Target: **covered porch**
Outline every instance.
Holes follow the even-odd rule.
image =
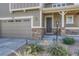
[[[55,34],[56,32],[56,28],[58,23],[59,35],[75,36],[79,36],[79,9],[70,9],[68,10],[60,10],[58,11],[59,10],[55,11],[51,10],[53,11],[48,10],[44,11],[42,15],[43,15],[42,22],[42,26],[44,29],[44,34]]]

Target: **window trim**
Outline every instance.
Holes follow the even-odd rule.
[[[72,15],[67,15],[66,18],[66,24],[74,24],[74,16]],[[68,17],[72,17],[72,18],[71,22],[68,22]]]

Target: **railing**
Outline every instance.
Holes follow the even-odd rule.
[[[41,5],[38,3],[11,3],[10,5],[12,6],[9,8],[13,9],[17,9],[26,8],[33,7],[37,7]]]
[[[61,7],[65,7],[73,5],[76,5],[73,3],[47,3],[42,6],[45,8],[52,8],[50,7],[54,8]]]

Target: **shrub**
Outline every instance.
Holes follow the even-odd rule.
[[[55,56],[67,56],[68,54],[67,50],[63,47],[61,46],[54,46],[50,48],[49,47],[48,51],[50,55]]]
[[[43,47],[40,45],[31,44],[27,46],[26,49],[27,54],[36,55],[39,53],[42,53],[40,52],[44,51]]]
[[[25,45],[16,52],[12,50],[13,53],[18,56],[22,56],[33,55],[37,55],[43,51],[44,51],[44,49],[41,45],[33,44],[28,44],[30,45]]]
[[[71,45],[75,43],[75,42],[74,38],[67,37],[63,39],[63,43],[66,44]]]

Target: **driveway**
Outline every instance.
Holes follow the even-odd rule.
[[[10,54],[14,51],[15,51],[21,47],[25,44],[26,44],[26,39],[16,39],[12,38],[14,39],[10,38],[0,38],[0,56],[6,56]]]

